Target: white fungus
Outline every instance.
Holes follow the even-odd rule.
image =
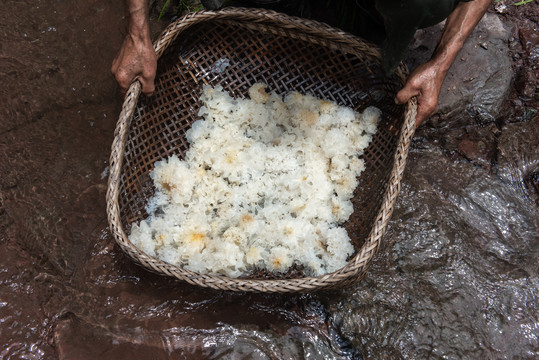
[[[239,277],[256,268],[285,273],[293,264],[303,266],[306,274],[316,276],[341,269],[354,250],[346,230],[339,226],[354,212],[351,200],[359,176],[365,167],[361,156],[375,132],[381,114],[379,109],[370,106],[361,114],[332,102],[293,92],[283,98],[275,93],[266,93],[266,84],[255,84],[249,91],[250,99],[234,99],[220,88],[205,86],[201,97],[202,105],[199,114],[203,119],[196,121],[185,135],[191,146],[183,161],[174,156],[156,163],[151,175],[157,190],[146,207],[150,217],[132,226],[129,238],[133,244],[148,254],[196,272]]]

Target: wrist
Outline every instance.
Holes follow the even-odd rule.
[[[461,49],[465,41],[458,40],[454,40],[450,45],[446,45],[440,44],[436,49],[430,61],[429,61],[432,65],[436,67],[438,72],[441,74],[446,75],[454,61]]]
[[[126,9],[127,31],[128,35],[136,42],[143,42],[150,41],[149,16],[148,9],[146,1],[127,1],[128,5]]]

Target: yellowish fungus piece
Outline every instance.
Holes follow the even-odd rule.
[[[300,118],[302,122],[309,126],[313,126],[318,120],[319,115],[315,112],[308,110],[302,110],[300,113]]]

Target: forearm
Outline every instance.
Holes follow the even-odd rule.
[[[127,28],[128,36],[132,36],[133,40],[146,41],[150,41],[149,14],[149,9],[148,0],[125,0],[125,9],[127,24]]]
[[[461,2],[448,17],[446,23],[442,36],[433,54],[431,61],[438,67],[441,72],[446,74],[466,40],[485,13],[492,0],[474,0],[469,2]]]
[[[441,38],[432,56],[431,60],[417,67],[410,75],[404,87],[396,94],[395,102],[402,104],[414,96],[418,96],[418,110],[416,118],[416,126],[418,126],[425,120],[434,113],[437,107],[438,99],[443,82],[449,69],[466,40],[486,11],[491,1],[492,0],[472,0],[474,1],[459,4],[447,19],[445,28]]]
[[[127,26],[127,33],[123,43],[116,57],[113,61],[111,70],[118,84],[121,95],[125,94],[131,83],[135,80],[139,80],[142,86],[142,91],[149,96],[155,89],[154,82],[157,64],[157,60],[151,39],[149,21],[149,13],[148,0],[125,0],[125,7]]]

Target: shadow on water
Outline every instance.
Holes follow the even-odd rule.
[[[0,7],[0,31],[3,37],[0,47],[0,117],[0,244],[0,358],[9,359],[167,359],[172,358],[263,359],[454,358],[535,358],[538,354],[537,208],[508,184],[465,161],[453,161],[433,147],[414,146],[401,193],[386,237],[387,243],[378,256],[366,280],[349,289],[336,292],[294,296],[239,294],[203,290],[149,273],[134,265],[112,242],[105,214],[106,175],[111,141],[120,104],[109,68],[123,37],[122,2],[102,0],[66,2],[48,1],[1,2]],[[163,24],[153,23],[155,34]]]

